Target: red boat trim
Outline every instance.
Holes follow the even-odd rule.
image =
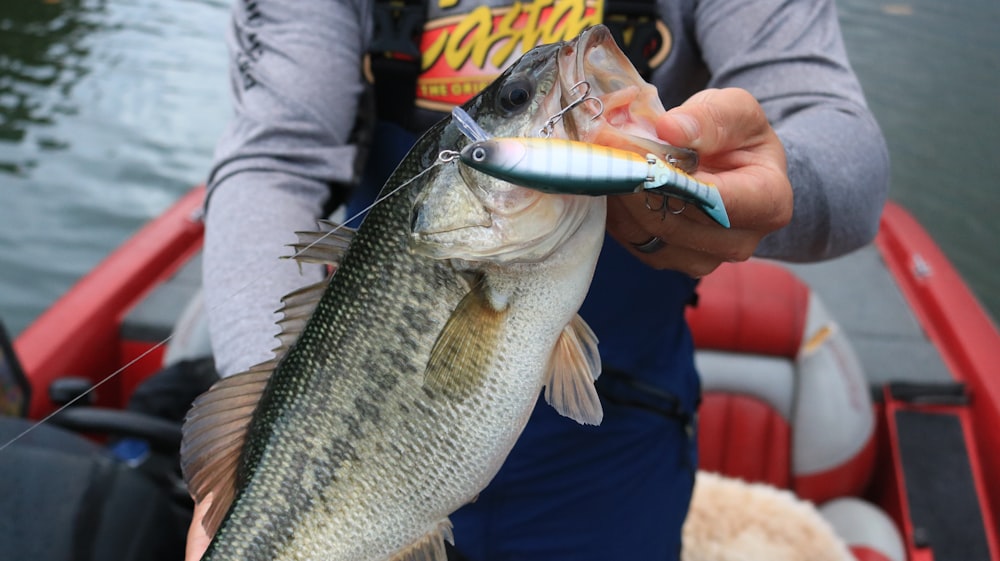
[[[204,202],[204,188],[194,189],[109,256],[21,334],[14,345],[33,389],[28,416],[39,419],[53,410],[46,391],[53,380],[66,375],[89,375],[95,382],[115,372],[122,363],[149,349],[149,343],[121,341],[119,330],[123,316],[152,289],[171,276],[202,247],[203,225],[197,215]],[[1000,377],[994,374],[1000,362],[1000,331],[925,230],[902,208],[890,202],[883,213],[881,228],[875,243],[921,326],[957,380],[966,384],[973,399],[960,413],[978,495],[987,499],[982,512],[993,559],[1000,559],[997,537],[997,523],[1000,510],[1000,485],[986,485],[985,480],[1000,471],[1000,399]],[[888,395],[879,409],[880,421],[877,425],[878,448],[892,457],[879,462],[872,497],[901,524],[908,541],[910,561],[932,560],[929,549],[913,548],[913,533],[896,439],[895,412],[905,406]],[[734,345],[781,356],[793,356],[801,343],[801,330],[792,329],[791,337],[749,337],[758,334],[729,325],[711,326],[709,333],[717,336],[727,327],[724,349]],[[98,404],[121,408],[132,386],[159,364],[157,355],[144,358],[143,364],[98,389]],[[787,326],[802,324],[804,306],[798,303],[783,311]],[[802,302],[801,295],[785,300]]]
[[[969,410],[973,422],[966,425],[976,442],[969,444],[969,451],[978,476],[976,483],[981,496],[988,498],[989,503],[984,510],[984,521],[988,530],[993,559],[1000,558],[997,537],[996,513],[1000,511],[1000,485],[983,485],[983,475],[1000,473],[1000,431],[995,430],[1000,424],[1000,376],[996,375],[1000,359],[1000,331],[946,257],[926,231],[906,210],[894,203],[889,203],[884,211],[880,231],[875,242],[925,333],[936,346],[944,361],[958,381],[966,383],[972,396]]]
[[[123,354],[118,336],[121,316],[151,287],[172,274],[201,248],[203,229],[199,211],[203,203],[205,190],[199,186],[188,193],[163,214],[145,226],[77,283],[18,337],[14,346],[33,389],[28,417],[39,419],[54,410],[46,390],[54,379],[69,375],[110,375],[118,369]],[[125,397],[116,379],[96,390],[99,405],[120,406]]]

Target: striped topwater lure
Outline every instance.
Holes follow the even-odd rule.
[[[668,162],[653,154],[640,155],[629,151],[578,141],[549,138],[509,137],[484,137],[482,133],[470,137],[473,141],[461,150],[460,159],[465,165],[491,176],[523,186],[550,193],[589,195],[595,196],[644,192],[674,197],[695,205],[707,215],[726,229],[731,224],[717,187],[700,181]]]

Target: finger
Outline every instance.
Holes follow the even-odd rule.
[[[722,261],[711,255],[671,245],[668,241],[664,243],[651,252],[642,251],[636,247],[634,243],[627,240],[618,238],[612,231],[611,236],[618,243],[626,247],[629,252],[645,264],[656,269],[667,269],[679,271],[695,278],[699,278],[708,274],[715,270]]]
[[[749,258],[763,234],[754,231],[738,228],[723,228],[695,207],[674,199],[664,199],[652,194],[648,199],[642,194],[636,195],[609,197],[607,227],[616,240],[629,242],[633,246],[649,241],[655,235],[672,246],[706,254],[713,259],[724,261],[740,261]],[[666,210],[649,210],[663,204],[669,205]]]
[[[771,127],[759,103],[744,89],[730,88],[721,90],[706,90],[694,95],[682,105],[672,110],[657,121],[657,131],[666,142],[694,148],[700,155],[700,165],[695,175],[699,180],[716,185],[725,203],[733,226],[765,232],[774,230],[788,223],[791,217],[792,195],[787,176],[785,151],[780,139]]]
[[[212,495],[210,494],[203,501],[196,503],[191,523],[188,530],[187,540],[185,552],[185,561],[197,561],[201,559],[207,549],[211,539],[204,528],[203,521],[211,505],[211,501]]]
[[[615,239],[627,246],[644,243],[654,236],[649,229],[644,227],[641,221],[637,219],[631,207],[633,202],[642,195],[631,195],[627,196],[612,196],[607,198],[607,212],[606,227]]]
[[[770,126],[762,108],[748,91],[737,88],[703,90],[695,94],[681,105],[672,109],[659,118],[656,123],[657,136],[669,143],[693,149],[705,157],[720,152],[726,152],[760,142],[762,136],[770,133]]]

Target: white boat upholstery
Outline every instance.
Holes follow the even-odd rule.
[[[701,282],[698,306],[688,315],[697,347],[696,362],[702,378],[703,402],[699,415],[699,468],[792,491],[800,497],[818,504],[847,497],[866,506],[856,509],[861,522],[873,511],[888,519],[878,508],[862,500],[875,466],[875,410],[865,374],[851,344],[818,297],[792,273],[776,265],[756,260],[738,265],[725,265]],[[867,554],[889,555],[902,543],[897,532],[873,530],[880,536]],[[856,534],[846,530],[841,536],[850,545]],[[879,550],[880,539],[890,544]]]

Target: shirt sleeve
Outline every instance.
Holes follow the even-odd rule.
[[[882,132],[866,104],[860,84],[850,66],[842,38],[834,0],[763,0],[752,2],[735,2],[728,0],[696,1],[695,26],[703,58],[711,73],[710,87],[742,87],[759,100],[784,146],[794,195],[794,213],[790,225],[764,238],[756,251],[758,256],[794,261],[813,261],[842,255],[873,240],[889,188],[889,159]]]
[[[366,0],[321,1],[317,0],[258,0],[254,2],[235,1],[227,40],[230,56],[230,76],[234,114],[217,146],[209,180],[203,272],[206,311],[217,369],[225,377],[272,357],[269,350],[275,348],[280,298],[295,289],[321,278],[322,270],[278,258],[291,254],[287,244],[295,241],[294,231],[314,229],[335,185],[349,186],[356,181],[357,148],[351,141],[364,88],[361,72],[369,10]]]

